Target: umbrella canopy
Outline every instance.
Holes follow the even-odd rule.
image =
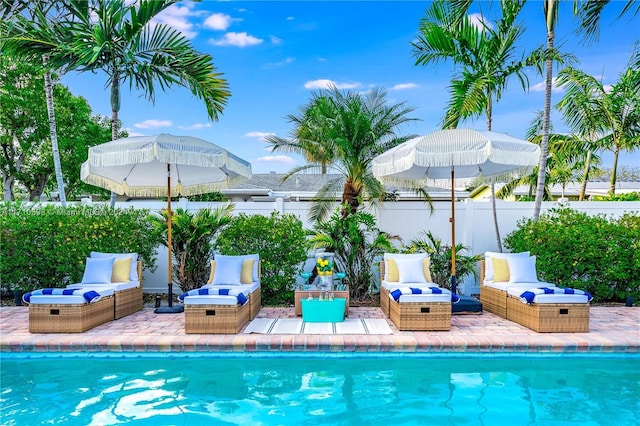
[[[384,183],[407,187],[417,187],[438,186],[451,187],[452,197],[451,229],[452,235],[452,291],[456,291],[455,252],[455,218],[454,187],[457,179],[476,179],[493,182],[505,179],[511,179],[530,172],[539,160],[540,150],[538,145],[500,133],[462,128],[436,131],[427,135],[414,138],[383,153],[373,159],[372,168],[374,176]]]
[[[167,167],[171,166],[171,196],[186,196],[211,192],[244,182],[251,177],[251,164],[214,144],[195,137],[160,134],[153,136],[144,136],[123,138],[89,148],[88,160],[82,164],[81,178],[84,182],[107,189],[118,194],[124,194],[135,197],[162,197],[170,195],[167,183],[162,178],[167,176]]]
[[[451,168],[455,168],[455,178],[479,178],[484,181],[495,181],[512,178],[530,171],[539,162],[539,146],[524,140],[500,133],[462,128],[436,131],[424,136],[417,137],[397,146],[374,158],[373,163],[373,173],[382,182],[408,186],[449,186],[455,184],[450,179]]]
[[[204,140],[187,136],[174,136],[165,133],[153,136],[144,136],[123,138],[89,148],[88,158],[81,168],[81,178],[84,182],[107,189],[118,194],[124,194],[136,197],[167,197],[168,218],[167,223],[169,309],[160,308],[155,312],[178,312],[182,309],[173,309],[172,296],[172,282],[171,196],[192,195],[210,192],[244,182],[251,177],[251,164],[216,145]]]

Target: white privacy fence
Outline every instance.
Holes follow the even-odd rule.
[[[430,213],[426,204],[419,201],[383,202],[378,209],[371,211],[376,217],[378,226],[381,230],[400,237],[404,243],[409,243],[412,239],[420,237],[423,232],[430,231],[445,244],[451,244],[451,201],[434,202],[434,212]],[[456,242],[470,248],[468,254],[479,254],[489,251],[496,251],[498,247],[494,225],[491,203],[487,201],[475,201],[468,199],[456,203]],[[310,202],[285,201],[281,198],[274,201],[260,202],[234,202],[235,214],[243,213],[269,215],[273,211],[293,214],[301,220],[305,228],[312,228],[312,223],[307,219]],[[534,206],[534,202],[509,202],[497,200],[497,212],[500,235],[502,240],[517,227],[518,221],[532,216]],[[612,218],[617,218],[628,212],[640,212],[640,202],[570,202],[570,208],[583,211],[590,215],[602,214]],[[159,246],[157,254],[157,268],[155,272],[144,270],[144,292],[155,293],[167,292],[167,249]],[[166,208],[166,203],[161,201],[133,201],[117,203],[117,207],[133,207],[159,211]],[[184,199],[172,204],[172,209],[181,208],[191,211],[196,211],[203,208],[214,208],[222,204],[213,202],[190,202]],[[461,284],[460,289],[464,294],[475,294],[479,292],[478,283],[471,277]],[[556,202],[544,202],[542,212],[559,206]]]

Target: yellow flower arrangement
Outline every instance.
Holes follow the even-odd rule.
[[[332,275],[333,271],[333,262],[328,259],[322,258],[323,257],[318,257],[316,265],[319,277],[320,276],[328,276]]]

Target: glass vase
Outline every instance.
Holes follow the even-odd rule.
[[[316,267],[318,275],[318,289],[327,291],[333,290],[333,275],[335,267],[334,257],[334,253],[317,253],[316,256]]]

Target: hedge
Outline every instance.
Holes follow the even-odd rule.
[[[4,290],[29,291],[37,288],[52,287],[63,287],[69,284],[80,282],[84,271],[85,262],[91,251],[114,252],[136,252],[146,269],[156,269],[156,250],[161,240],[151,223],[149,211],[140,209],[114,209],[107,206],[73,206],[63,207],[50,205],[11,203],[0,204],[0,284]]]
[[[570,287],[589,291],[597,302],[623,301],[629,296],[633,297],[636,301],[640,300],[640,216],[636,213],[627,213],[618,219],[610,219],[603,215],[590,216],[585,213],[566,208],[552,210],[540,216],[538,221],[524,219],[519,222],[517,229],[508,235],[505,240],[505,246],[513,252],[529,251],[537,257],[537,268],[540,280],[551,282],[563,287]]]

